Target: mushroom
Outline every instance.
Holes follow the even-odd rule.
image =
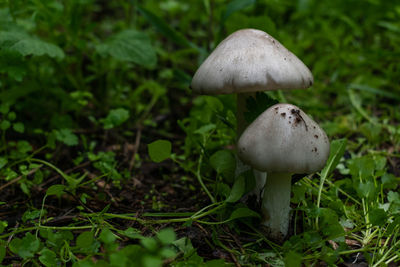
[[[238,150],[239,158],[245,163],[257,170],[267,172],[268,176],[265,187],[262,203],[262,212],[263,218],[262,224],[266,227],[268,236],[274,240],[281,241],[287,236],[289,223],[291,180],[292,174],[313,173],[322,169],[328,159],[330,147],[328,138],[324,131],[309,117],[299,108],[290,104],[276,104],[265,111],[248,126],[241,136],[238,142]]]
[[[313,77],[309,69],[292,53],[270,35],[262,31],[254,29],[243,29],[233,33],[221,42],[202,64],[196,72],[191,83],[191,87],[195,93],[211,95],[237,93],[237,136],[239,137],[247,125],[244,116],[246,109],[246,97],[254,97],[257,91],[263,91],[285,89],[303,89],[307,88],[313,84]],[[266,174],[255,172],[256,180],[256,187],[254,191],[258,199],[265,184]],[[247,167],[238,161],[237,175],[245,170]]]

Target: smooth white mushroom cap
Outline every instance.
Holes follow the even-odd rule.
[[[313,83],[313,77],[306,65],[280,43],[268,34],[262,31],[254,29],[245,29],[234,32],[222,41],[202,64],[196,72],[191,83],[191,87],[194,92],[201,94],[222,94],[251,92],[284,89],[297,89],[310,87]]]
[[[312,173],[322,169],[328,159],[330,147],[326,133],[315,122],[296,106],[289,104],[276,104],[265,111],[251,124],[247,128],[241,136],[238,142],[238,155],[241,160],[255,169],[268,172],[305,173]]]

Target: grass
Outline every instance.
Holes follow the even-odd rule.
[[[395,1],[291,1],[287,0],[265,1],[246,0],[236,1],[134,1],[30,1],[15,0],[0,2],[0,264],[7,266],[226,266],[349,266],[353,264],[375,266],[397,266],[400,261],[400,197],[399,193],[400,171],[400,76],[398,63],[400,58],[400,4]],[[296,104],[322,126],[331,141],[331,154],[326,166],[319,174],[294,176],[292,187],[290,235],[283,244],[277,244],[267,238],[259,224],[260,218],[258,206],[243,200],[254,184],[251,171],[235,178],[236,158],[235,146],[236,140],[235,97],[231,95],[213,96],[195,96],[189,88],[191,78],[200,64],[220,41],[232,32],[244,28],[256,28],[268,32],[298,56],[312,71],[315,82],[311,89],[273,92],[259,95],[248,117],[254,118],[275,101]]]

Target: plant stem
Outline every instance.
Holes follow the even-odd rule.
[[[269,237],[276,241],[281,242],[286,237],[288,230],[289,222],[291,187],[291,173],[269,173],[264,192],[262,207],[263,220],[262,223],[267,229]]]

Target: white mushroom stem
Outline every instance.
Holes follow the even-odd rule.
[[[262,205],[262,211],[263,219],[262,223],[267,229],[269,237],[276,241],[282,241],[287,236],[289,223],[291,188],[291,173],[269,173],[268,176],[265,187]]]
[[[246,101],[249,97],[255,98],[257,92],[251,92],[247,93],[241,93],[237,94],[237,111],[236,115],[237,121],[237,138],[239,139],[242,133],[248,125],[249,123],[245,120],[244,113],[247,112]],[[267,174],[266,172],[259,171],[254,169],[253,172],[255,179],[255,186],[253,190],[248,195],[255,195],[257,202],[260,202],[261,198],[264,188],[266,182]],[[236,177],[251,167],[244,163],[237,157],[237,166],[235,175]]]

